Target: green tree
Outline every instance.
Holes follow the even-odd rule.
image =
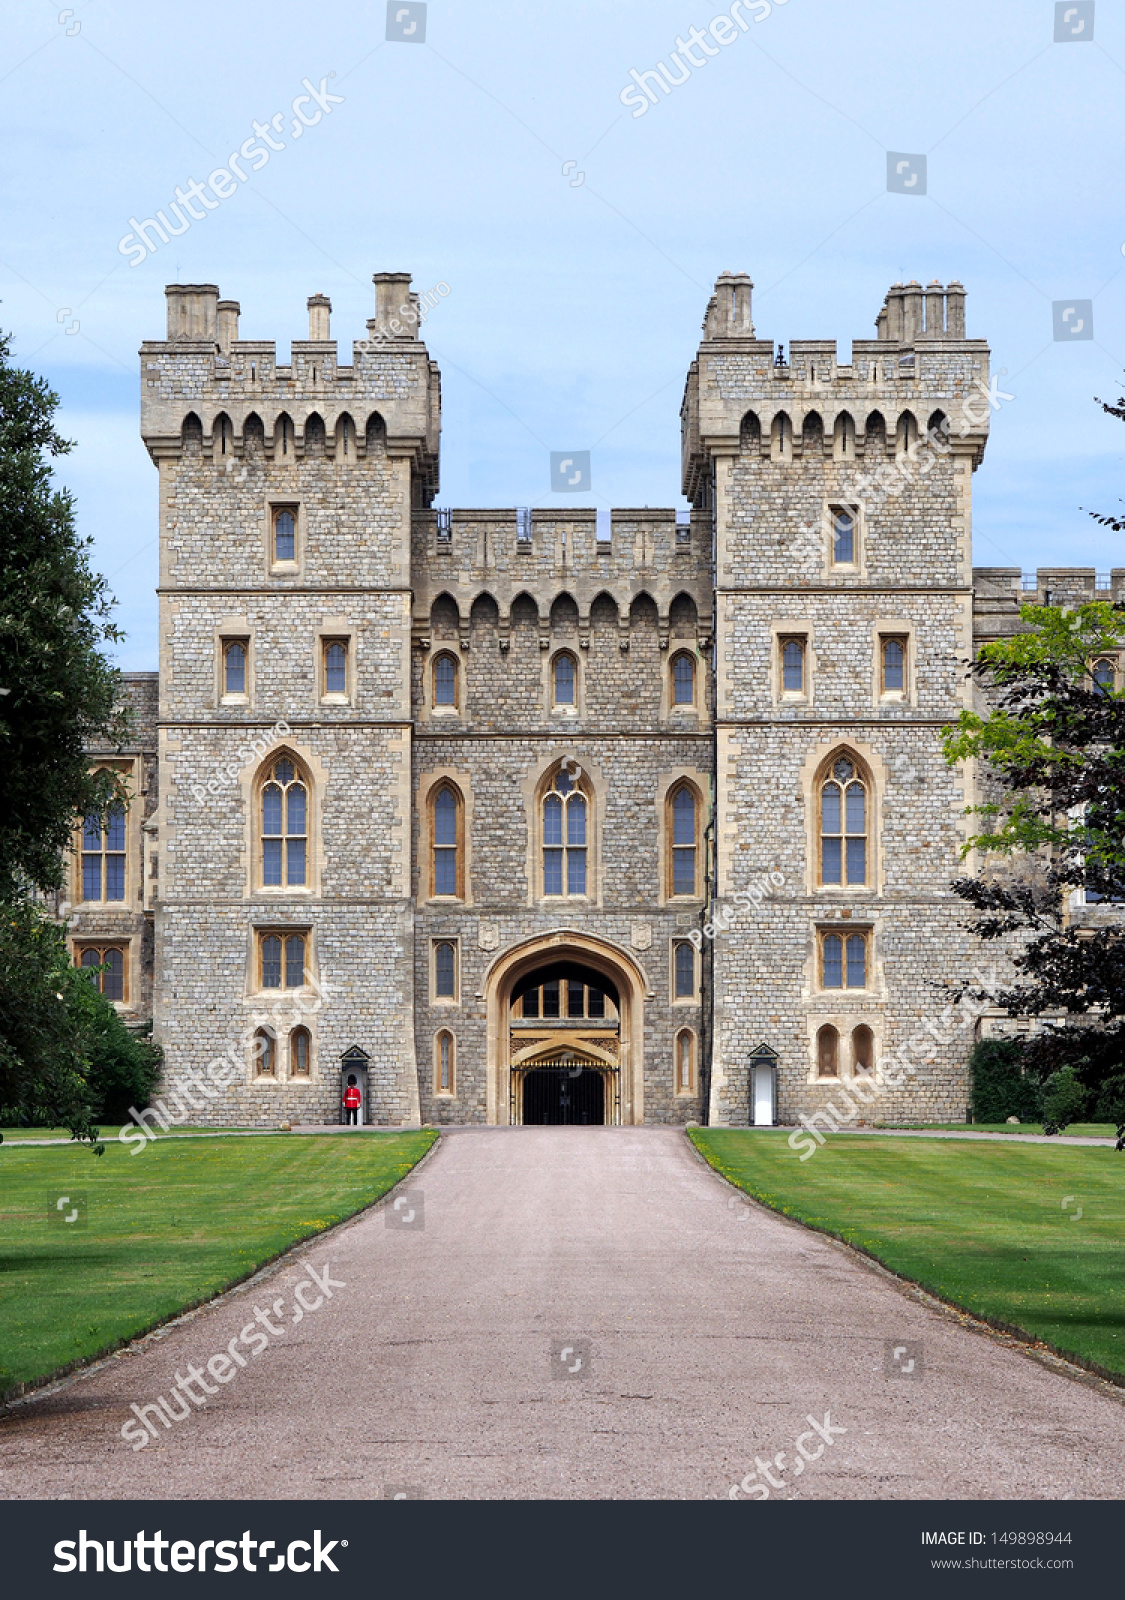
[[[1015,978],[998,1000],[1014,1016],[1064,1012],[1065,1024],[1049,1023],[1023,1046],[1024,1066],[1038,1081],[1072,1068],[1050,1085],[1049,1106],[1068,1119],[1084,1099],[1120,1106],[1117,1149],[1125,1149],[1125,1104],[1102,1091],[1125,1070],[1125,926],[1117,920],[1097,926],[1070,911],[1074,890],[1084,889],[1087,902],[1125,900],[1125,695],[1091,681],[1091,662],[1125,644],[1125,609],[1096,601],[1074,608],[1025,605],[1020,612],[1027,631],[983,647],[971,670],[987,691],[992,708],[986,715],[965,708],[956,726],[943,730],[944,750],[948,762],[979,761],[986,799],[969,810],[981,827],[964,848],[980,851],[985,866],[980,876],[958,880],[953,889],[977,913],[973,927],[982,939],[1012,941]]]
[[[88,541],[76,532],[72,498],[54,485],[51,460],[72,448],[54,426],[58,398],[40,377],[11,365],[9,337],[0,333],[0,1103],[14,1110],[43,1105],[80,1137],[93,1138],[90,1092],[86,1080],[91,1055],[62,936],[34,904],[34,895],[62,886],[76,815],[103,814],[116,795],[113,775],[91,772],[85,748],[93,739],[117,745],[125,736],[128,721],[120,706],[120,676],[99,648],[122,637],[110,620],[112,602],[105,581],[90,569]]]
[[[44,890],[60,887],[76,814],[103,813],[113,796],[113,777],[91,773],[85,747],[92,739],[120,742],[127,724],[120,706],[120,676],[99,647],[123,637],[109,619],[113,603],[104,579],[92,572],[86,551],[91,543],[76,532],[72,496],[54,486],[50,458],[67,453],[72,445],[56,431],[54,416],[60,401],[41,378],[10,365],[9,336],[0,333],[0,790],[0,902],[33,888]]]

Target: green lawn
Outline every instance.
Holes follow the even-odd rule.
[[[833,1136],[805,1161],[780,1135],[733,1129],[696,1129],[689,1134],[699,1151],[723,1176],[771,1208],[861,1248],[893,1270],[947,1300],[997,1324],[1020,1331],[1125,1382],[1125,1276],[1121,1265],[1125,1238],[1125,1155],[1106,1147]]]
[[[288,1248],[369,1206],[402,1178],[433,1144],[438,1134],[425,1130],[350,1138],[306,1136],[157,1141],[137,1155],[114,1140],[101,1158],[76,1145],[23,1148],[0,1146],[0,1398],[15,1387],[108,1351],[244,1278]],[[60,1196],[86,1196],[85,1220],[68,1225],[54,1207]]]
[[[1024,1123],[1015,1125],[1003,1123],[918,1123],[872,1124],[877,1127],[887,1127],[917,1130],[979,1133],[983,1132],[1000,1133],[1014,1136],[1034,1134],[1041,1135],[1044,1131],[1042,1123]],[[1116,1138],[1116,1126],[1112,1124],[1076,1123],[1063,1129],[1063,1137],[1093,1137]]]
[[[0,1128],[0,1142],[34,1139],[71,1140],[70,1129],[42,1127],[10,1128]],[[272,1132],[280,1130],[245,1129],[226,1129],[218,1130],[212,1126],[177,1125],[167,1132],[157,1127],[155,1131],[155,1138],[173,1137],[185,1134],[228,1132]],[[105,1124],[100,1129],[103,1142],[116,1141],[118,1137],[119,1124]]]

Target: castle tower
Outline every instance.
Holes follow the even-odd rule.
[[[876,1078],[856,1119],[961,1118],[965,1113],[967,1035],[921,1033],[934,1057],[896,1091],[889,1057],[947,1004],[936,984],[968,978],[973,956],[949,886],[962,870],[964,781],[941,760],[940,730],[966,702],[965,666],[972,649],[971,478],[986,445],[989,410],[989,348],[965,336],[963,287],[894,285],[878,315],[876,339],[854,341],[850,366],[839,363],[834,341],[793,341],[788,359],[753,333],[749,279],[723,273],[707,310],[703,340],[688,376],[683,412],[684,491],[696,505],[713,505],[716,564],[716,900],[712,1122],[747,1122],[749,1052],[766,1043],[779,1055],[778,1115],[784,1121],[856,1103],[847,1086],[865,1068]]]
[[[437,492],[440,418],[440,375],[418,338],[418,303],[404,274],[377,274],[377,310],[348,365],[339,365],[326,296],[309,299],[309,339],[292,342],[290,364],[279,366],[274,343],[238,338],[239,306],[210,285],[169,285],[167,338],[142,345],[142,435],[159,472],[160,578],[159,846],[151,849],[156,929],[155,1023],[166,1054],[165,1093],[187,1098],[189,1120],[257,1124],[338,1121],[341,1053],[356,1044],[367,1054],[365,1120],[399,1124],[419,1120],[412,1017],[410,602],[411,515]]]

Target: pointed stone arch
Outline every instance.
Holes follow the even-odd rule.
[[[648,975],[632,953],[611,941],[567,927],[519,941],[497,956],[486,970],[478,996],[486,1005],[486,1115],[489,1125],[507,1125],[511,1120],[511,1085],[510,1010],[512,995],[517,983],[540,967],[570,962],[603,976],[615,988],[619,1015],[618,1054],[620,1081],[620,1123],[631,1126],[644,1122],[644,1001],[653,995]]]

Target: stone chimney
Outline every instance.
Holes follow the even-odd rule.
[[[903,328],[902,339],[904,343],[913,344],[923,332],[923,306],[921,286],[917,280],[911,280],[903,289]]]
[[[309,341],[330,342],[330,326],[331,300],[322,294],[316,294],[308,298],[307,303],[309,322]]]
[[[217,342],[223,354],[230,355],[232,343],[238,340],[239,332],[238,326],[239,322],[240,306],[239,302],[231,300],[225,300],[217,302]]]
[[[944,335],[944,290],[939,281],[935,279],[925,288],[925,337],[929,339],[941,339]]]
[[[373,280],[376,290],[376,313],[372,323],[368,324],[370,331],[381,330],[384,337],[403,338],[416,338],[418,322],[411,323],[403,313],[403,307],[417,306],[417,297],[410,294],[411,273],[374,273]],[[401,330],[396,333],[391,327],[392,320],[397,320]]]
[[[903,337],[903,324],[904,320],[903,301],[904,287],[900,282],[892,285],[887,295],[886,304],[885,332],[879,335],[893,342],[900,342]]]
[[[708,338],[754,338],[751,306],[753,283],[746,273],[722,272],[716,280],[714,294],[709,304],[704,329]]]
[[[946,287],[946,336],[951,339],[965,339],[965,291],[963,285],[955,279]]]
[[[214,284],[166,285],[167,317],[167,337],[169,342],[202,341],[216,344],[218,331],[218,308],[219,288]]]

